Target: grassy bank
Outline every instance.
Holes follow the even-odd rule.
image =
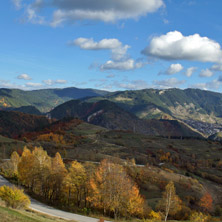
[[[1,206],[0,207],[0,217],[1,222],[39,222],[65,222],[65,220],[59,219],[41,214],[31,211],[20,211],[11,209]]]

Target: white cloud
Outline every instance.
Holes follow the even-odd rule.
[[[112,54],[112,59],[116,61],[122,59],[126,56],[127,50],[131,47],[127,45],[123,46],[123,44],[117,39],[103,39],[98,42],[96,42],[91,38],[92,39],[84,38],[79,38],[70,43],[80,47],[81,49],[88,50],[111,50]]]
[[[175,78],[171,78],[169,79],[163,80],[159,80],[153,81],[154,87],[157,88],[172,88],[177,87],[185,83],[187,81],[183,80],[179,80]]]
[[[67,80],[59,79],[54,82],[57,84],[66,84],[67,82]]]
[[[34,3],[30,3],[23,6],[26,8],[26,13],[30,15],[34,15],[35,20],[28,20],[29,22],[38,23],[43,24],[45,17],[36,14],[41,13],[41,9],[45,8],[49,8],[52,13],[52,17],[51,21],[46,22],[55,28],[65,22],[73,23],[77,21],[87,20],[91,20],[107,22],[115,22],[119,20],[128,19],[136,19],[142,16],[146,16],[148,13],[152,13],[165,6],[163,0],[99,0],[49,0],[51,1],[43,0],[33,0]],[[21,0],[12,0],[16,6],[16,7],[20,9],[20,4]]]
[[[187,68],[187,69],[185,73],[184,73],[187,77],[191,77],[194,72],[195,72],[197,68],[195,67],[191,67]]]
[[[148,0],[150,1],[144,0],[104,0],[74,0],[76,1],[70,0],[53,0],[52,4],[56,9],[53,14],[53,19],[51,25],[56,27],[65,21],[90,20],[99,20],[105,22],[114,22],[118,20],[123,19],[138,18],[139,16],[143,16],[149,13],[157,11],[160,7],[164,6],[163,0]]]
[[[100,69],[103,71],[106,70],[119,70],[124,71],[136,69],[142,68],[141,67],[145,64],[141,62],[135,62],[135,60],[133,59],[127,59],[129,60],[121,61],[114,61],[110,60],[105,63],[106,64],[101,65]]]
[[[29,80],[33,79],[27,74],[22,74],[18,76],[17,75],[17,79]]]
[[[205,90],[216,90],[220,88],[222,84],[222,82],[218,79],[217,81],[216,79],[210,82],[204,83],[200,83],[194,84],[189,87],[193,88],[197,88]]]
[[[43,80],[42,82],[47,85],[50,86],[57,84],[65,84],[68,82],[65,80],[60,79],[56,80],[49,79],[47,80]]]
[[[102,71],[107,70],[118,70],[123,71],[136,69],[140,68],[146,64],[147,63],[141,62],[142,61],[137,62],[128,55],[127,54],[127,50],[131,47],[128,45],[124,45],[117,39],[103,39],[97,42],[96,42],[91,38],[92,39],[84,38],[79,38],[74,40],[71,44],[73,44],[80,47],[81,49],[86,50],[110,50],[111,52],[111,59],[106,62],[104,63],[106,64],[100,65],[96,64],[96,67],[100,67],[101,72]],[[95,67],[95,64],[94,64],[90,66],[90,68]]]
[[[22,0],[12,0],[12,1],[14,5],[17,10],[21,9],[22,5]]]
[[[222,71],[222,64],[214,64],[210,69],[210,70],[215,71]]]
[[[37,83],[29,82],[25,84],[27,87],[33,87],[38,88],[44,86],[40,83]]]
[[[213,76],[214,73],[209,69],[205,69],[201,70],[201,71],[199,75],[201,77],[209,77]]]
[[[185,60],[205,62],[215,62],[217,63],[222,62],[222,52],[220,44],[206,37],[202,37],[198,34],[187,36],[183,36],[179,31],[172,31],[174,32],[169,32],[165,35],[158,36],[153,38],[152,39],[149,46],[142,51],[143,54],[156,57],[163,59],[170,60]]]
[[[77,38],[79,39],[75,39],[73,42],[77,47],[78,45],[81,49],[88,50],[100,50],[109,49],[113,49],[117,48],[122,47],[122,43],[117,39],[102,39],[101,41],[97,42],[96,42],[91,38],[92,39],[84,38]]]
[[[179,64],[171,64],[169,68],[166,70],[165,74],[170,75],[175,74],[183,70],[183,66],[182,65],[178,63]]]
[[[142,80],[135,80],[131,81],[122,83],[124,82],[114,82],[113,86],[115,86],[117,88],[129,90],[138,90],[145,89],[149,87],[149,85],[146,81]]]

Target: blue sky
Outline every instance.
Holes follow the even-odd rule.
[[[221,92],[222,86],[222,20],[221,16],[222,0],[216,0],[76,0],[9,0],[0,2],[0,14],[2,18],[0,22],[1,33],[0,38],[1,49],[0,54],[0,87],[17,88],[28,90],[46,88],[57,88],[72,87],[105,89],[111,91],[150,88],[198,88]]]

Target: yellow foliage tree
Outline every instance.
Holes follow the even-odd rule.
[[[7,207],[11,207],[17,209],[22,209],[26,208],[30,205],[30,201],[29,197],[24,194],[23,190],[21,190],[15,187],[2,186],[1,188],[0,186],[0,197],[5,203]]]
[[[164,212],[165,216],[165,217],[164,221],[168,221],[167,220],[169,213],[174,214],[181,210],[181,206],[182,202],[178,196],[177,197],[176,192],[174,184],[171,180],[167,185],[163,194],[162,200],[159,202],[158,207],[158,208]]]
[[[26,147],[25,146],[22,154],[21,159],[18,165],[18,177],[22,184],[29,188],[31,190],[33,190],[34,183],[35,181],[36,173],[36,169],[35,165],[36,165],[35,159],[30,150]]]
[[[86,199],[85,195],[86,185],[86,173],[85,169],[82,164],[76,161],[73,161],[69,169],[69,171],[64,181],[65,186],[64,186],[66,194],[68,200],[68,204],[69,204],[71,199],[73,200],[79,208],[83,199],[85,200]]]
[[[12,170],[13,174],[17,175],[18,173],[18,164],[20,160],[20,158],[17,152],[15,151],[11,154],[10,161],[10,162],[12,166]]]
[[[88,200],[93,204],[94,207],[98,208],[103,209],[104,213],[109,212],[114,214],[115,219],[120,215],[128,216],[131,215],[143,215],[143,210],[144,200],[140,195],[137,187],[131,180],[127,175],[122,166],[110,162],[106,160],[103,160],[98,168],[95,173],[94,177],[90,181],[91,195]]]
[[[17,177],[18,173],[18,164],[20,160],[20,158],[17,152],[15,150],[11,155],[10,160],[3,163],[1,167],[3,172],[6,177]]]
[[[51,165],[50,180],[50,184],[51,190],[49,199],[52,201],[57,201],[60,199],[61,195],[62,187],[64,178],[66,177],[67,173],[67,171],[64,164],[60,154],[58,153],[56,153],[55,157],[51,159]]]

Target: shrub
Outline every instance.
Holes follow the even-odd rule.
[[[162,216],[161,212],[156,212],[152,210],[149,216],[150,216],[151,221],[161,221],[162,217]]]
[[[30,200],[28,196],[24,194],[23,190],[21,190],[15,187],[3,186],[1,187],[0,188],[0,197],[5,203],[7,207],[11,207],[15,209],[22,209],[27,208],[30,204]]]
[[[199,212],[196,212],[192,213],[192,214],[190,218],[191,221],[194,222],[207,222],[208,220],[208,216],[203,214],[204,213]]]

